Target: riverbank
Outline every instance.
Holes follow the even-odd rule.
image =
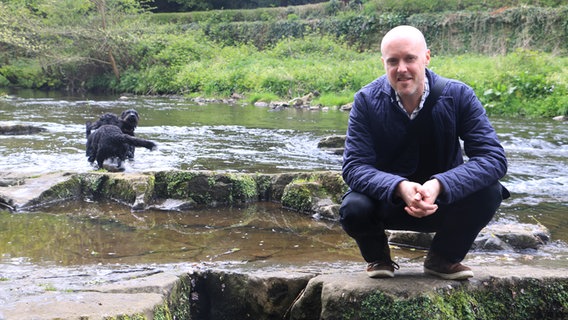
[[[99,21],[98,11],[91,10],[87,19],[73,11],[66,12],[72,17],[60,17],[61,12],[54,3],[49,13],[14,4],[3,8],[19,28],[7,29],[8,43],[26,54],[14,54],[7,45],[6,61],[0,71],[0,86],[8,88],[31,88],[85,94],[98,92],[127,93],[141,95],[178,95],[228,98],[233,95],[243,97],[248,103],[291,100],[315,92],[320,94],[313,102],[326,107],[340,106],[352,102],[354,93],[383,73],[378,45],[383,34],[397,24],[413,25],[423,29],[432,51],[432,60],[429,67],[441,75],[462,81],[472,86],[490,115],[502,115],[518,117],[548,117],[563,116],[568,113],[567,59],[563,55],[565,45],[566,31],[563,24],[568,14],[568,7],[504,7],[498,10],[480,10],[427,13],[410,13],[406,10],[383,12],[380,4],[365,10],[360,6],[317,11],[317,16],[301,14],[302,8],[288,8],[270,18],[265,10],[254,13],[222,10],[184,15],[159,15],[126,13],[115,7],[115,20],[99,30],[86,21]],[[15,42],[11,39],[29,38],[22,35],[36,34],[33,42]],[[200,16],[204,20],[195,21],[195,16]]]

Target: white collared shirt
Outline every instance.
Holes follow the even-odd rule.
[[[428,77],[425,77],[425,82],[423,96],[422,94],[421,99],[418,107],[417,107],[409,116],[403,105],[401,101],[400,97],[397,92],[396,94],[396,98],[398,105],[404,112],[404,113],[408,115],[411,120],[415,118],[423,107],[426,99],[430,92]]]

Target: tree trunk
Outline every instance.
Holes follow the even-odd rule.
[[[90,0],[94,2],[101,16],[102,29],[106,31],[106,0]],[[112,48],[110,46],[108,50],[109,61],[112,67],[113,71],[114,74],[117,80],[120,81],[120,74],[116,61],[112,52]]]

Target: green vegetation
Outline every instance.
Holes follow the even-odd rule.
[[[148,319],[145,315],[141,314],[135,314],[133,315],[120,315],[112,317],[105,317],[104,320],[146,320]]]
[[[53,284],[49,283],[42,283],[44,284],[39,284],[39,286],[43,288],[46,291],[57,291],[56,287]]]
[[[432,57],[431,68],[444,76],[456,78],[472,86],[489,114],[528,116],[551,116],[568,114],[568,82],[561,79],[568,79],[567,58],[537,52],[520,49],[503,56],[496,56],[492,57],[475,55]]]
[[[283,195],[281,201],[283,207],[287,208],[301,212],[310,212],[314,203],[314,195],[320,192],[320,188],[321,186],[316,183],[312,183],[301,180],[303,179],[298,179],[289,184],[284,188]]]
[[[232,204],[242,202],[249,202],[253,200],[257,200],[258,196],[256,182],[253,177],[247,175],[243,175],[229,174],[228,176],[231,182],[230,181],[231,186],[229,196],[229,203]]]
[[[145,94],[174,94],[192,97],[226,97],[234,93],[242,94],[248,102],[286,100],[317,91],[321,94],[312,104],[335,106],[349,103],[357,90],[383,73],[378,46],[382,34],[395,25],[410,24],[421,28],[428,39],[433,56],[431,68],[442,75],[458,79],[472,86],[490,114],[513,116],[547,117],[568,114],[568,59],[562,55],[568,51],[568,7],[555,0],[522,2],[506,0],[480,4],[476,1],[436,0],[382,0],[352,1],[346,6],[337,0],[302,6],[245,10],[215,10],[198,12],[150,14],[134,0],[79,0],[75,2],[38,0],[24,2],[12,0],[0,3],[0,86],[66,90],[78,92],[107,92]]]
[[[156,173],[155,178],[155,191],[157,196],[165,198],[170,197],[178,199],[189,197],[188,183],[198,176],[192,172],[179,172],[160,172]]]
[[[441,290],[435,295],[422,295],[409,299],[397,299],[380,292],[366,297],[357,307],[350,310],[344,315],[343,319],[472,319],[532,319],[536,318],[551,319],[560,319],[565,316],[568,305],[567,295],[565,289],[566,283],[528,279],[515,282],[502,282],[486,283],[486,290],[469,290],[465,287],[448,290]]]

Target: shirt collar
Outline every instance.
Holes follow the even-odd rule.
[[[418,107],[409,115],[408,114],[404,108],[404,107],[401,101],[399,94],[395,92],[396,100],[398,105],[404,112],[404,113],[408,115],[411,120],[415,118],[423,107],[426,99],[430,92],[428,77],[425,77],[425,82],[423,96],[422,94],[421,99]]]

